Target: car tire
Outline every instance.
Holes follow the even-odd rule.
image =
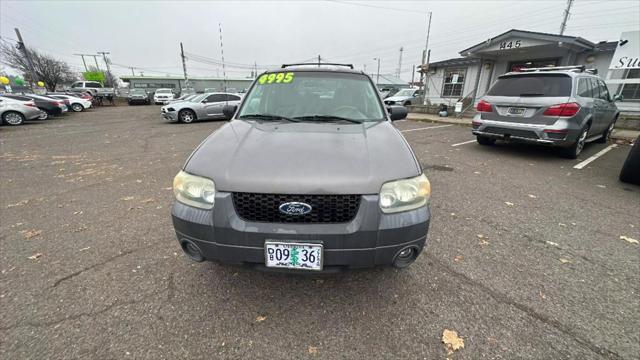
[[[43,110],[42,109],[40,116],[39,115],[38,120],[48,120],[50,116],[48,112]]]
[[[589,128],[589,126],[585,126],[582,130],[575,143],[568,147],[564,148],[559,148],[558,151],[560,156],[570,159],[576,159],[580,154],[584,148]]]
[[[178,118],[180,122],[185,123],[191,123],[196,119],[195,114],[192,110],[186,109],[182,110],[178,113]]]
[[[636,184],[640,185],[640,135],[636,140],[629,153],[624,163],[620,172],[619,177],[620,181],[628,183]]]
[[[497,140],[489,137],[478,135],[477,136],[477,140],[478,144],[487,146],[494,145],[496,141]]]
[[[16,126],[21,125],[24,123],[25,119],[24,115],[18,112],[12,111],[8,111],[2,115],[2,123],[5,124],[12,126]]]
[[[615,126],[615,119],[607,128],[603,133],[601,137],[594,141],[594,142],[599,143],[606,143],[609,141],[610,137],[611,134]]]
[[[78,103],[74,103],[72,104],[71,105],[71,109],[75,112],[82,112],[84,110],[84,106],[82,104]]]

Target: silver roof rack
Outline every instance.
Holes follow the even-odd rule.
[[[521,69],[516,72],[532,72],[553,71],[560,71],[583,72],[587,72],[593,74],[598,74],[597,69],[586,69],[585,65],[576,65],[572,66],[560,66],[533,68],[527,68]]]

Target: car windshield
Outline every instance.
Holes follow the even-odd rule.
[[[260,116],[278,117],[291,119],[302,118],[316,119],[318,121],[336,119],[367,121],[379,121],[384,119],[383,109],[379,101],[376,90],[371,82],[365,75],[349,73],[331,72],[301,71],[297,72],[285,72],[262,74],[246,96],[239,114],[239,118],[248,118]]]
[[[164,94],[171,93],[172,91],[168,89],[159,89],[155,92],[159,94]]]
[[[188,100],[190,101],[193,102],[199,102],[203,100],[208,94],[198,94],[200,95],[196,95],[192,98]]]
[[[130,92],[130,94],[137,95],[144,95],[146,93],[145,90],[139,89],[132,89]]]
[[[399,91],[393,96],[413,96],[415,90],[411,89],[404,89]]]
[[[487,94],[495,96],[519,97],[524,96],[557,97],[570,96],[572,79],[569,76],[560,74],[529,74],[525,75],[509,75],[500,77]]]

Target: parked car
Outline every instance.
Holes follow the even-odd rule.
[[[519,141],[556,147],[561,156],[574,159],[580,154],[587,142],[594,141],[606,143],[615,125],[619,112],[615,104],[619,97],[611,97],[606,85],[600,78],[582,67],[563,67],[528,69],[501,75],[488,92],[477,104],[477,112],[472,123],[472,133],[477,136],[478,143],[491,146],[496,140]]]
[[[75,112],[81,112],[91,107],[93,103],[89,100],[71,95],[54,93],[56,94],[47,94],[49,97],[63,100],[68,107]]]
[[[161,88],[156,90],[153,96],[154,103],[157,105],[160,104],[164,104],[169,101],[174,99],[175,98],[175,94],[174,94],[172,89],[166,88]]]
[[[34,100],[21,101],[10,98],[4,96],[0,96],[0,124],[4,124],[14,126],[20,125],[29,120],[38,120],[41,115],[41,111],[36,106]]]
[[[174,103],[166,105],[161,108],[161,115],[171,122],[177,122],[190,123],[198,120],[225,119],[226,117],[222,110],[224,105],[230,104],[233,105],[238,105],[241,99],[240,95],[225,93],[210,93],[198,95],[188,101]]]
[[[624,182],[629,183],[640,185],[640,135],[635,141],[624,163],[619,176],[620,181]]]
[[[32,94],[23,94],[19,95],[11,94],[6,94],[2,96],[17,100],[24,101],[32,100],[35,104],[42,112],[39,120],[45,120],[52,116],[60,115],[68,110],[64,102],[58,99],[49,98],[49,97]]]
[[[389,96],[384,99],[384,103],[388,105],[400,105],[405,106],[417,104],[421,104],[423,100],[424,96],[423,90],[417,89],[401,89],[392,96]]]
[[[129,105],[138,104],[144,104],[148,105],[150,104],[150,100],[149,95],[147,91],[143,89],[139,89],[133,88],[134,89],[130,89],[127,99]]]
[[[175,201],[172,210],[173,224],[180,244],[187,256],[196,261],[210,260],[245,264],[262,268],[285,271],[331,271],[349,268],[382,265],[408,266],[417,258],[425,244],[430,218],[429,206],[430,184],[408,143],[391,121],[406,117],[407,111],[402,105],[385,108],[371,79],[365,73],[345,67],[291,66],[262,74],[253,84],[240,105],[224,105],[224,113],[233,119],[215,131],[194,151],[174,180]],[[329,90],[334,92],[332,97],[325,97]]]
[[[100,82],[94,81],[78,81],[73,83],[69,89],[70,92],[87,93],[91,94],[94,97],[98,96],[107,97],[111,97],[115,96],[115,90],[112,88],[105,88]]]

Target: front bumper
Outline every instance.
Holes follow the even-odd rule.
[[[510,141],[523,142],[556,147],[567,147],[573,145],[576,141],[581,132],[581,128],[577,122],[566,119],[558,119],[553,125],[537,124],[519,123],[499,121],[482,119],[479,113],[474,118],[472,124],[472,134],[479,136],[483,136],[499,140]]]
[[[131,104],[146,104],[150,103],[149,99],[147,98],[128,98],[128,103]]]
[[[239,217],[235,211],[231,193],[221,192],[216,194],[214,210],[204,210],[191,207],[175,201],[172,208],[172,221],[179,241],[183,239],[189,240],[197,245],[206,259],[226,263],[243,264],[264,267],[264,240],[321,242],[324,247],[324,266],[323,271],[328,272],[349,268],[373,267],[379,265],[390,265],[399,251],[408,247],[414,247],[419,254],[425,245],[431,215],[428,206],[414,210],[395,214],[383,214],[379,208],[377,195],[363,195],[359,210],[352,222],[329,224],[324,223],[298,224],[249,222]]]
[[[161,111],[161,115],[162,115],[164,119],[168,120],[171,122],[177,122],[178,120],[178,113],[175,111]]]

